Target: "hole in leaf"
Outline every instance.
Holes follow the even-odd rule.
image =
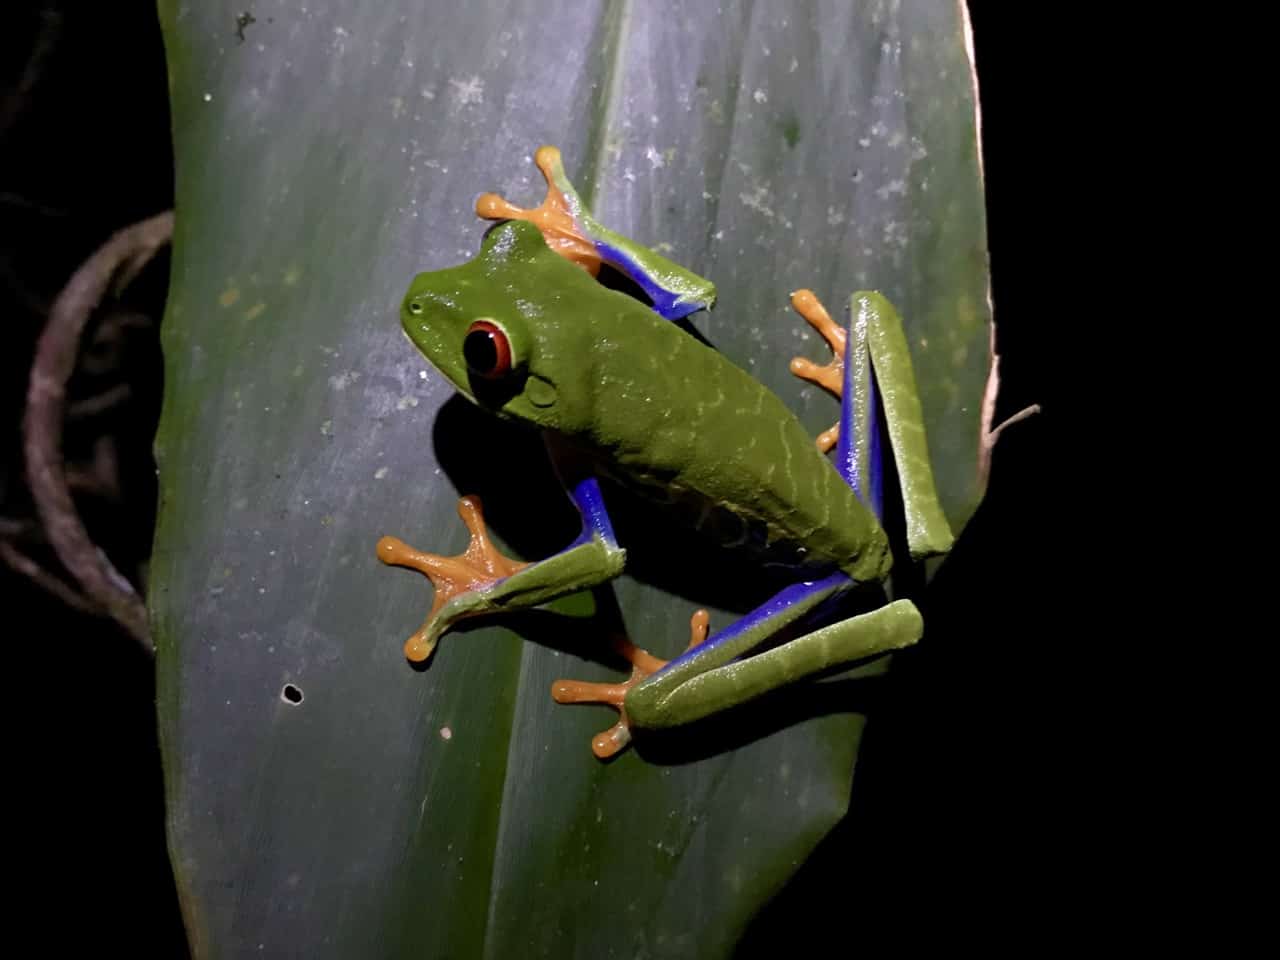
[[[289,683],[284,686],[281,692],[281,699],[292,705],[300,704],[304,698],[302,690],[294,684]]]

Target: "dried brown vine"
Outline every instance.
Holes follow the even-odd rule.
[[[73,501],[62,449],[64,421],[68,415],[67,385],[76,365],[81,338],[92,314],[109,292],[118,296],[173,235],[173,211],[167,211],[117,232],[75,272],[55,301],[37,345],[28,388],[23,427],[23,445],[27,479],[45,536],[60,560],[82,588],[83,597],[50,576],[14,547],[5,547],[5,562],[79,609],[100,610],[113,618],[149,651],[152,647],[145,606],[135,589],[90,538]]]

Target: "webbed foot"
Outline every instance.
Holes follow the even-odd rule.
[[[535,152],[534,161],[544,178],[547,187],[546,196],[540,205],[531,209],[520,208],[495,193],[483,193],[476,201],[475,210],[479,217],[489,220],[525,220],[537,226],[551,249],[567,259],[581,265],[594,277],[598,274],[602,261],[594,243],[578,228],[577,219],[582,213],[580,202],[565,180],[566,190],[557,185],[557,180],[564,178],[560,150],[551,146],[543,146]]]
[[[458,513],[472,536],[467,549],[460,555],[449,557],[421,552],[392,536],[385,536],[377,543],[377,555],[384,563],[418,570],[431,580],[435,593],[431,609],[422,627],[405,642],[405,655],[410,661],[421,662],[428,659],[446,625],[439,622],[438,617],[442,609],[453,599],[507,577],[530,565],[504,556],[494,546],[487,533],[480,500],[474,496],[465,496],[458,501]]]
[[[794,310],[810,324],[826,341],[833,351],[833,358],[828,364],[819,365],[803,357],[797,357],[792,360],[789,367],[792,374],[822,387],[838,398],[842,398],[847,340],[847,331],[834,322],[825,308],[812,291],[805,289],[791,294],[791,302]],[[834,447],[839,437],[839,422],[818,435],[816,442],[820,450],[825,453]]]
[[[475,207],[478,217],[491,220],[525,219],[538,227],[550,249],[585,268],[593,277],[598,275],[603,262],[634,280],[649,299],[653,310],[666,319],[675,320],[701,309],[708,309],[715,303],[716,293],[714,284],[652,250],[604,226],[594,219],[565,174],[560,151],[552,146],[543,146],[536,151],[534,161],[547,184],[546,197],[538,207],[527,209],[516,206],[495,193],[485,193],[477,199]]]
[[[636,646],[623,636],[614,641],[614,649],[633,666],[630,678],[626,682],[611,684],[561,679],[552,684],[552,697],[559,703],[597,703],[610,705],[619,711],[619,721],[593,738],[591,746],[594,754],[601,759],[607,759],[624,749],[631,742],[631,733],[625,705],[626,696],[631,689],[665,666],[669,661],[663,660]],[[706,640],[709,632],[709,614],[704,610],[698,610],[692,616],[690,622],[690,641],[687,649],[692,649]]]

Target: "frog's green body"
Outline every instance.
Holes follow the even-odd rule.
[[[476,396],[475,380],[461,362],[463,337],[477,316],[493,319],[516,345],[523,368],[499,389],[479,389],[480,400],[495,413],[554,431],[575,444],[605,474],[649,498],[678,504],[684,514],[726,544],[761,548],[773,558],[811,568],[836,567],[860,582],[881,579],[891,563],[883,530],[778,397],[724,356],[627,295],[604,288],[580,268],[552,252],[532,224],[511,221],[490,232],[476,260],[417,278],[405,303],[421,302],[422,312],[403,311],[405,332],[465,394]]]
[[[858,584],[884,580],[893,562],[879,519],[880,465],[876,424],[882,411],[897,463],[911,556],[935,555],[948,549],[952,536],[937,504],[906,342],[895,311],[878,293],[854,294],[848,338],[807,290],[793,295],[793,304],[843,356],[828,369],[797,360],[792,371],[830,387],[844,396],[836,469],[778,398],[734,363],[670,321],[714,300],[714,285],[590,220],[560,167],[558,151],[544,147],[536,157],[550,189],[544,207],[530,213],[488,194],[476,206],[483,216],[519,215],[491,230],[472,262],[415,277],[402,305],[402,326],[414,345],[465,395],[494,414],[542,429],[567,489],[583,517],[583,535],[561,552],[527,567],[499,555],[484,533],[478,502],[466,497],[459,508],[473,535],[467,553],[453,559],[420,553],[393,538],[383,538],[378,553],[385,562],[414,567],[431,576],[437,592],[431,615],[405,647],[410,659],[426,660],[440,635],[461,618],[528,607],[605,582],[623,572],[626,552],[617,544],[596,478],[602,473],[663,504],[728,545],[750,546],[796,569],[799,580],[756,611],[710,637],[705,613],[694,614],[687,653],[665,664],[626,642],[620,650],[636,667],[630,682],[608,685],[559,681],[552,692],[560,702],[607,702],[621,710],[622,721],[592,744],[598,756],[609,756],[630,740],[630,728],[680,725],[829,667],[881,654],[914,643],[923,630],[919,611],[906,599],[823,626],[754,656],[746,656],[784,628],[828,610],[827,603]],[[600,261],[622,268],[652,297],[652,308],[593,279]]]

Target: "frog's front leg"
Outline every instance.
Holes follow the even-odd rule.
[[[553,457],[562,482],[583,519],[582,534],[562,551],[537,563],[524,563],[502,556],[487,536],[479,497],[462,497],[458,510],[472,537],[469,546],[460,556],[448,557],[420,552],[394,537],[382,537],[377,546],[378,557],[385,563],[415,569],[430,578],[436,593],[425,623],[405,642],[405,656],[415,662],[427,661],[441,636],[458,621],[478,616],[530,608],[618,577],[625,565],[625,552],[617,543],[597,480],[575,461]]]
[[[476,215],[489,220],[527,220],[538,227],[550,249],[596,276],[604,262],[634,281],[649,299],[653,310],[666,319],[676,320],[696,311],[711,308],[717,293],[713,283],[637,242],[604,226],[592,216],[565,174],[559,149],[545,145],[535,152],[534,161],[546,183],[546,197],[537,208],[524,209],[493,193],[481,194],[475,205]]]

